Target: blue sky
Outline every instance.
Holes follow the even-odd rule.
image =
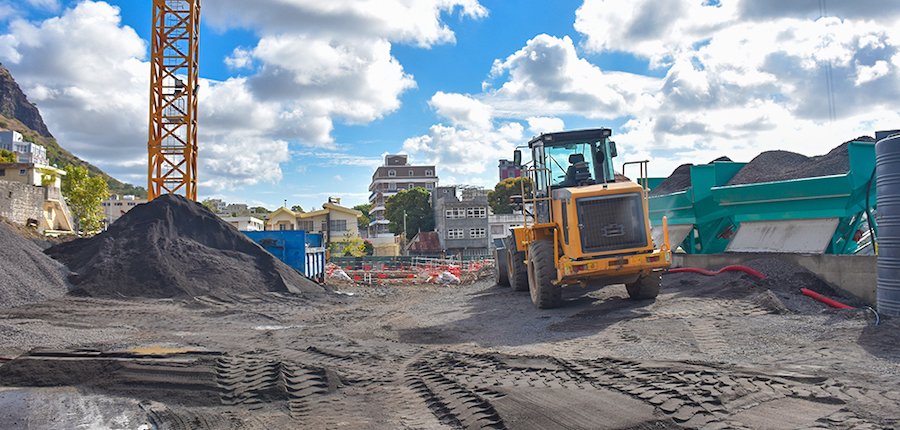
[[[214,197],[275,208],[284,202],[317,208],[330,195],[343,197],[346,204],[363,203],[372,172],[384,153],[409,153],[414,161],[437,164],[442,184],[494,185],[497,161],[539,131],[605,126],[613,128],[622,160],[649,159],[653,175],[665,176],[680,163],[709,161],[723,154],[745,162],[763,150],[784,149],[819,155],[842,141],[883,128],[900,128],[899,6],[871,0],[833,3],[823,11],[818,0],[798,0],[787,5],[775,0],[674,1],[663,9],[650,0],[595,0],[535,1],[421,0],[410,4],[396,0],[259,0],[250,8],[241,0],[204,0],[201,48],[201,198]],[[63,146],[126,181],[144,185],[150,1],[42,0],[0,1],[0,60],[12,71]],[[830,90],[839,102],[832,118],[826,95]],[[830,67],[834,78],[830,86],[824,76]]]

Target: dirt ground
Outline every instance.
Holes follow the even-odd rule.
[[[526,293],[518,293],[486,281],[466,286],[346,287],[322,301],[275,293],[229,299],[203,298],[191,302],[136,300],[123,301],[68,297],[0,312],[0,428],[243,429],[303,428],[392,429],[484,428],[499,429],[854,428],[894,428],[900,426],[900,326],[895,319],[875,326],[871,314],[861,311],[793,312],[764,289],[749,295],[703,288],[706,279],[692,274],[666,275],[662,293],[655,301],[631,302],[622,286],[568,291],[564,307],[548,311],[534,310]]]

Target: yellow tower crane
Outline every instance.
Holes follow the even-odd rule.
[[[198,57],[200,14],[200,0],[153,0],[153,18],[150,93],[150,112],[148,150],[148,200],[152,200],[160,195],[170,193],[182,194],[189,199],[197,200],[197,121]]]

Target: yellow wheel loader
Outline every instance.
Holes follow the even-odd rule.
[[[672,264],[665,219],[663,243],[654,245],[648,213],[648,197],[646,176],[647,162],[625,163],[640,165],[640,179],[637,183],[621,178],[617,181],[612,161],[617,155],[616,144],[610,140],[611,129],[602,128],[542,134],[528,142],[533,160],[525,166],[531,185],[528,191],[523,183],[521,196],[513,196],[513,205],[523,212],[523,226],[512,228],[510,236],[497,248],[495,258],[506,262],[506,277],[497,276],[498,283],[509,285],[520,291],[529,290],[533,304],[540,308],[552,308],[561,304],[561,288],[571,286],[625,284],[630,298],[638,300],[655,298],[659,292],[662,273]],[[521,164],[521,151],[516,149],[513,160]]]

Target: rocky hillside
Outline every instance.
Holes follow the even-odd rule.
[[[47,149],[47,154],[51,163],[61,167],[72,164],[86,166],[92,175],[102,176],[109,183],[110,192],[114,194],[134,194],[142,197],[146,195],[146,189],[118,181],[107,174],[97,167],[79,158],[59,145],[45,124],[37,107],[29,101],[8,70],[0,63],[0,128],[14,130],[23,134],[25,140],[42,145]]]

